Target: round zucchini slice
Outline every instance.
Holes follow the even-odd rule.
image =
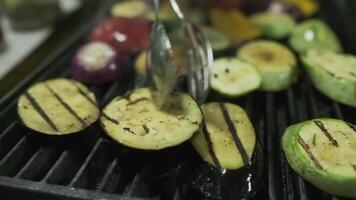
[[[213,51],[221,51],[226,49],[230,46],[230,42],[228,38],[220,31],[212,27],[208,26],[202,26],[200,25],[199,27],[206,36],[211,44]],[[173,40],[178,42],[181,43],[185,42],[183,29],[179,28],[171,32],[170,37]]]
[[[91,124],[96,121],[100,113],[95,96],[87,87],[77,81],[59,78],[60,79],[54,79],[38,83],[29,88],[24,94],[20,96],[17,109],[20,117],[25,126],[41,133],[52,135],[63,135],[80,131],[86,128]]]
[[[337,119],[316,119],[298,124],[287,128],[282,138],[282,147],[288,161],[292,168],[301,176],[320,189],[335,195],[343,196],[352,198],[356,198],[356,189],[355,191],[356,182],[356,126]]]
[[[341,54],[329,51],[317,50],[309,50],[301,59],[308,74],[316,88],[325,95],[334,100],[341,103],[351,106],[356,107],[356,57],[352,55]]]
[[[103,109],[100,121],[102,127],[110,137],[122,144],[133,148],[151,150],[156,150],[178,145],[189,139],[199,129],[202,119],[202,114],[199,107],[193,99],[193,98],[186,94],[177,92],[168,100],[163,110],[158,109],[152,99],[151,94],[148,88],[140,88],[135,90],[126,97],[122,96],[118,97],[113,100]]]
[[[296,52],[301,53],[305,53],[307,50],[312,49],[329,50],[339,52],[343,50],[338,39],[336,35],[330,27],[326,24],[320,20],[315,19],[311,19],[303,22],[297,25],[293,31],[289,39],[289,44]]]
[[[201,105],[205,121],[202,128],[191,140],[194,147],[201,157],[207,162],[218,168],[234,170],[239,169],[245,166],[249,166],[251,162],[251,158],[255,148],[256,142],[256,137],[254,129],[245,111],[240,107],[236,105],[227,103],[217,103],[214,102]]]
[[[268,37],[274,39],[282,39],[284,38],[292,32],[295,26],[295,22],[294,18],[289,15],[284,13],[262,12],[263,13],[259,13],[255,14],[250,17],[250,21],[255,25]]]
[[[286,89],[297,80],[297,74],[296,59],[293,53],[285,46],[279,43],[273,41],[263,40],[258,40],[260,41],[251,42],[243,46],[238,52],[238,57],[242,60],[247,62],[255,66],[258,70],[262,76],[262,80],[261,89],[267,91],[280,91]]]
[[[212,69],[210,81],[210,85],[212,89],[223,95],[230,97],[237,97],[248,93],[259,88],[261,83],[261,77],[259,73],[255,67],[247,63],[242,61],[237,58],[222,58],[215,60]]]

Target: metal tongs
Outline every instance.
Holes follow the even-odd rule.
[[[186,40],[188,60],[188,86],[189,92],[198,103],[198,104],[202,104],[208,96],[209,90],[209,85],[210,73],[211,67],[213,63],[213,53],[211,45],[205,34],[201,31],[199,27],[189,22],[184,15],[179,6],[176,0],[170,0],[173,9],[178,18],[182,21],[182,27],[183,27]]]
[[[173,60],[171,43],[163,26],[159,19],[159,4],[158,0],[154,0],[155,11],[155,21],[151,32],[150,45],[147,57],[147,73],[150,83],[152,96],[156,104],[160,107],[162,107],[169,96],[173,91],[177,82],[178,76],[178,69]],[[208,96],[209,88],[210,69],[213,62],[213,53],[210,43],[202,31],[198,27],[193,24],[189,23],[183,14],[176,0],[169,0],[175,13],[182,22],[182,27],[183,27],[186,40],[188,64],[188,86],[189,92],[198,103],[202,104]]]
[[[159,0],[154,0],[155,14],[155,21],[152,27],[150,39],[150,46],[148,50],[147,57],[147,71],[148,79],[150,86],[152,97],[155,103],[159,108],[163,107],[167,99],[174,89],[177,81],[178,75],[178,69],[176,65],[173,61],[173,53],[170,41],[164,27],[162,23],[159,19]]]

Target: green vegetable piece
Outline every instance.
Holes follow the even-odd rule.
[[[178,145],[189,139],[200,127],[202,119],[202,114],[198,106],[191,96],[178,92],[172,95],[166,103],[164,109],[159,109],[152,100],[151,94],[148,88],[140,88],[134,90],[126,96],[120,96],[111,101],[103,110],[100,119],[100,123],[102,127],[110,137],[122,144],[133,148],[149,150],[156,150]]]
[[[262,77],[262,82],[261,89],[265,91],[280,91],[286,89],[297,80],[297,74],[296,59],[293,53],[285,46],[279,43],[273,41],[265,40],[260,40],[258,41],[250,42],[242,47],[238,52],[238,57],[242,60],[251,64],[257,68],[260,73]]]
[[[321,21],[316,19],[312,19],[301,23],[297,25],[289,39],[289,44],[295,51],[299,53],[303,53],[310,49],[322,49],[334,51],[339,52],[343,50],[338,39],[336,35],[333,31],[328,25]]]
[[[314,119],[309,121],[294,125],[287,128],[282,138],[282,147],[288,161],[292,168],[302,177],[320,189],[332,194],[352,198],[356,198],[356,138],[356,126],[337,119]]]
[[[261,12],[263,13],[259,13],[255,14],[250,17],[250,21],[255,25],[268,37],[274,39],[282,39],[289,35],[293,30],[295,26],[295,21],[293,17],[287,14],[281,13],[265,12]]]
[[[216,60],[215,59],[212,69],[211,73],[210,84],[211,88],[225,96],[230,97],[236,97],[241,96],[259,88],[261,83],[261,77],[257,69],[252,65],[242,61],[237,58],[221,58]]]
[[[325,95],[334,100],[341,103],[351,106],[356,107],[356,57],[352,55],[341,54],[329,51],[317,50],[309,50],[301,59],[308,74],[316,88]]]
[[[20,117],[25,126],[38,132],[50,135],[63,135],[78,132],[86,128],[97,120],[100,112],[94,94],[84,85],[76,81],[62,78],[58,78],[38,83],[30,87],[24,94],[20,96],[17,109]]]
[[[194,147],[201,157],[207,162],[219,168],[228,169],[239,169],[249,164],[256,145],[256,137],[254,129],[245,111],[240,107],[236,105],[227,103],[212,103],[203,104],[201,108],[202,108],[206,125],[202,127],[196,135],[191,140]]]

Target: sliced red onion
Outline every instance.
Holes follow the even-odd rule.
[[[107,44],[102,42],[90,42],[79,49],[72,61],[71,71],[73,78],[86,83],[91,84],[101,84],[115,81],[123,77],[126,72],[126,63],[128,59],[127,55],[120,53]]]

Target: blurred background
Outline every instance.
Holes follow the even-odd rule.
[[[31,67],[39,65],[43,60],[49,56],[64,42],[68,42],[75,32],[79,30],[86,24],[94,20],[98,13],[104,1],[96,0],[0,0],[0,79],[3,84],[12,85],[22,79],[31,69]],[[326,22],[334,29],[339,37],[346,52],[356,54],[356,2],[352,0],[280,0],[280,1],[297,7],[307,16],[316,16],[323,19]],[[266,0],[190,0],[200,6],[215,7],[220,7],[225,9],[234,8],[240,8],[248,11],[250,9],[254,10],[270,8],[275,1]]]

